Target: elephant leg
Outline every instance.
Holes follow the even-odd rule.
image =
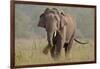
[[[69,43],[65,43],[64,46],[65,52],[65,56],[66,54],[68,50],[67,51]]]
[[[61,46],[60,45],[56,45],[52,47],[50,51],[51,53],[52,58],[56,60],[59,59],[61,52]]]
[[[53,37],[52,42],[53,40],[52,44],[53,42],[53,46],[50,51],[51,55],[52,58],[53,56],[54,60],[56,56],[54,55],[56,55],[55,52],[56,42],[57,44],[58,32],[56,36],[55,37],[53,33]]]
[[[60,54],[61,56],[61,51],[62,41],[61,44],[60,42],[58,46],[58,43],[55,47],[55,54],[59,59]],[[59,41],[58,40],[58,42],[59,42]]]
[[[56,59],[55,50],[55,46],[53,46],[50,51],[51,55],[52,58],[55,59]]]
[[[65,57],[68,53],[69,54],[71,48],[73,43],[74,37],[74,32],[73,34],[69,42],[70,43],[66,43],[64,44],[65,52]]]
[[[70,52],[72,47],[73,42],[73,38],[67,45],[65,42],[65,58],[70,61],[73,61],[71,60],[72,56]]]
[[[65,51],[65,55],[69,54],[71,48],[73,43],[73,38],[69,43],[65,43],[64,45]]]
[[[55,59],[59,58],[61,51],[61,47],[63,46],[63,42],[61,37],[57,32],[57,34],[54,40],[55,42],[53,43],[55,43],[53,47],[52,46],[50,53],[51,51],[51,56]]]

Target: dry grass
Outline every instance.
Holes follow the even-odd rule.
[[[75,42],[74,43],[70,53],[67,57],[63,56],[66,54],[64,54],[64,50],[62,49],[61,55],[61,59],[59,61],[55,61],[51,58],[50,53],[48,55],[44,55],[42,52],[43,48],[47,45],[47,41],[44,39],[38,39],[34,40],[30,39],[16,39],[15,42],[15,61],[16,63],[14,64],[19,65],[30,65],[35,64],[33,65],[38,64],[46,64],[57,63],[74,62],[89,61],[93,61],[94,59],[94,45],[91,40],[89,43],[90,44],[82,45]]]

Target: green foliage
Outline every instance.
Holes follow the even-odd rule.
[[[21,37],[24,38],[25,36],[25,38],[29,36],[30,36],[31,32],[30,33],[31,27],[32,27],[30,23],[32,22],[30,22],[31,20],[29,19],[31,18],[25,15],[19,11],[14,12],[16,13],[15,16],[15,31],[16,37],[21,38]]]

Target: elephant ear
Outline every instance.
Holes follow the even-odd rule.
[[[61,29],[64,28],[65,25],[67,25],[67,22],[65,18],[65,15],[61,13],[60,20],[60,27]]]
[[[50,8],[46,8],[44,12],[44,13],[48,13],[50,10]]]
[[[40,18],[38,26],[44,28],[45,28],[46,24],[45,21],[46,23],[46,15],[50,10],[50,8],[46,8],[44,12],[44,14],[43,12],[40,16]]]
[[[44,13],[40,15],[40,17],[38,25],[40,27],[45,28],[45,14]]]

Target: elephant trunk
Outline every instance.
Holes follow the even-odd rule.
[[[52,41],[53,33],[47,32],[47,36],[48,44],[51,48],[53,45]]]
[[[47,31],[47,35],[48,45],[44,48],[43,53],[46,54],[47,54],[50,48],[54,47],[54,40],[53,40],[56,35],[55,31],[54,33],[48,32]]]
[[[54,46],[53,42],[53,38],[56,36],[56,32],[47,32],[47,36],[48,44],[50,47]]]

